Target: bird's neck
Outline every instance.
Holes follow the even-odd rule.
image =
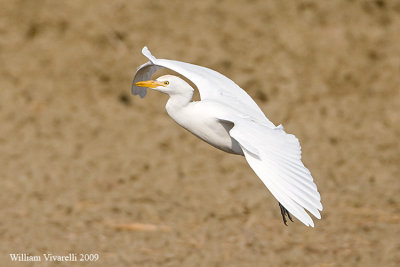
[[[173,114],[180,111],[180,110],[188,105],[191,100],[193,95],[193,91],[189,91],[191,92],[186,92],[182,94],[183,93],[178,94],[174,94],[170,95],[170,97],[166,105],[166,109],[169,115],[172,117],[172,113]]]

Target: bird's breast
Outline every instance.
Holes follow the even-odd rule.
[[[233,125],[232,123],[220,121],[207,111],[203,112],[199,112],[199,110],[195,109],[189,109],[187,110],[181,110],[180,112],[172,113],[168,112],[171,117],[181,126],[199,138],[211,145],[217,148],[226,152],[236,154],[243,155],[243,152],[238,142],[229,135],[229,132]]]

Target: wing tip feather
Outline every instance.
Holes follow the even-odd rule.
[[[142,54],[148,58],[153,64],[156,59],[151,53],[149,49],[148,50],[147,46],[144,46],[142,50]]]

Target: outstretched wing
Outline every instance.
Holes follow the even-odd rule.
[[[229,115],[220,117],[221,120],[229,121],[234,123],[234,127],[230,131],[230,135],[239,143],[250,166],[278,201],[293,215],[306,225],[314,227],[313,219],[306,213],[305,209],[319,219],[321,218],[319,211],[322,211],[321,198],[310,172],[304,165],[301,160],[301,147],[299,141],[294,135],[286,133],[281,126],[273,129],[269,127],[242,117]]]
[[[145,46],[142,50],[142,52],[150,61],[140,66],[137,71],[132,86],[132,93],[135,95],[145,96],[147,88],[134,86],[137,81],[148,80],[154,72],[163,67],[170,69],[184,76],[195,84],[198,89],[202,100],[212,100],[234,108],[242,113],[250,116],[254,119],[262,122],[273,128],[276,126],[273,123],[269,121],[259,107],[249,95],[234,82],[225,76],[215,71],[208,68],[188,63],[173,60],[161,59],[155,58]]]

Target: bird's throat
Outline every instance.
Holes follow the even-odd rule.
[[[166,104],[166,109],[169,115],[172,117],[171,113],[172,114],[179,112],[180,112],[180,110],[186,107],[190,102],[192,98],[193,94],[193,92],[188,92],[184,94],[176,94],[170,95],[170,96]]]

